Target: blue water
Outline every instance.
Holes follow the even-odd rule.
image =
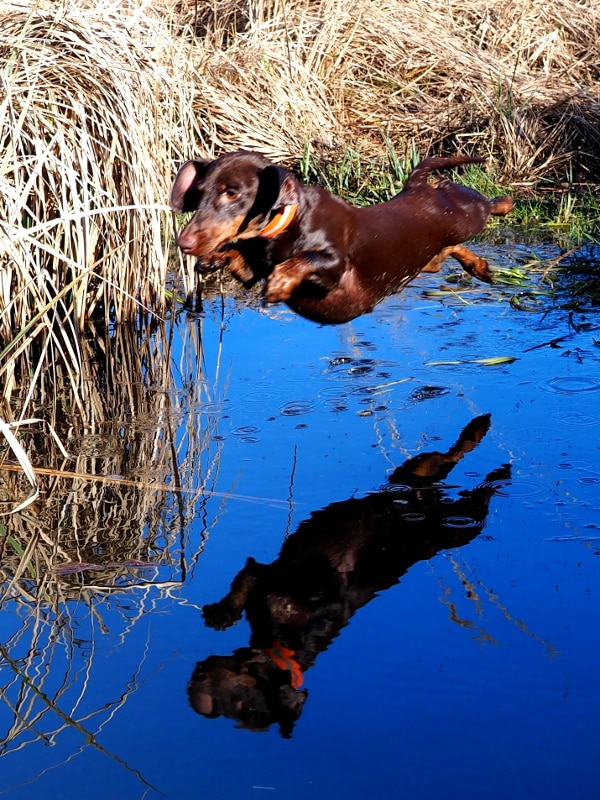
[[[154,536],[156,569],[132,568],[116,593],[98,588],[45,614],[32,614],[22,601],[5,600],[1,610],[0,788],[11,798],[199,797],[220,800],[251,798],[538,798],[596,798],[600,690],[596,674],[600,651],[597,623],[600,587],[600,360],[594,314],[574,316],[548,302],[532,313],[513,309],[505,292],[478,286],[453,297],[435,295],[444,278],[425,276],[371,314],[341,327],[318,327],[284,309],[213,298],[198,318],[180,317],[173,332],[172,366],[179,386],[164,413],[173,426],[183,493],[165,495],[159,513],[139,535]],[[250,557],[260,563],[256,607],[222,631],[205,624]],[[468,424],[481,425],[481,435],[436,483],[394,470],[424,452],[447,454]],[[286,644],[292,653],[286,670],[265,656]],[[492,367],[477,360],[502,356],[515,358]],[[275,608],[285,617],[276,626],[267,614]],[[280,699],[294,709],[282,723]]]

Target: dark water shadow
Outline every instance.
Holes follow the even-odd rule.
[[[423,453],[396,468],[385,487],[364,497],[335,502],[313,513],[284,543],[279,555],[271,564],[261,564],[251,557],[233,580],[229,593],[220,601],[203,607],[206,625],[224,631],[245,614],[251,629],[250,645],[235,650],[230,656],[212,655],[197,664],[187,689],[192,708],[206,717],[224,716],[235,720],[241,728],[262,732],[277,723],[282,736],[289,737],[307,699],[307,690],[302,688],[305,672],[314,665],[318,655],[326,650],[359,609],[394,584],[418,561],[430,559],[442,550],[460,547],[472,541],[484,528],[490,500],[501,485],[510,481],[510,465],[499,467],[474,488],[460,490],[453,500],[444,481],[461,458],[475,449],[490,428],[490,415],[482,415],[469,422],[449,451]]]

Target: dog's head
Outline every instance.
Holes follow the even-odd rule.
[[[298,184],[294,177],[284,169],[273,164],[260,154],[247,151],[238,151],[221,156],[215,160],[188,160],[178,171],[170,193],[170,207],[177,212],[195,212],[193,217],[179,235],[178,244],[185,253],[208,259],[233,240],[277,235],[283,223],[288,224],[298,204]]]
[[[227,717],[236,721],[238,727],[257,732],[268,730],[272,724],[279,724],[280,733],[285,738],[290,738],[295,723],[301,714],[308,695],[307,689],[297,690],[290,686],[287,672],[278,668],[262,651],[245,647],[235,650],[231,656],[212,655],[196,665],[188,687],[188,697],[193,710],[208,718]]]

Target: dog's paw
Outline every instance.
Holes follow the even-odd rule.
[[[250,283],[255,280],[255,276],[253,270],[245,264],[243,260],[238,261],[233,261],[227,266],[229,273],[241,283],[245,285]]]
[[[267,280],[264,295],[265,300],[269,303],[284,302],[288,301],[294,292],[302,282],[314,276],[314,269],[312,264],[306,259],[301,256],[295,256],[277,265]]]
[[[493,283],[493,276],[488,263],[486,260],[479,258],[476,264],[473,265],[473,269],[471,273],[473,276],[481,281],[489,284]]]
[[[223,602],[212,603],[205,605],[202,610],[202,614],[206,625],[217,630],[224,630],[228,628],[241,618],[241,612],[233,609]]]
[[[298,281],[290,276],[274,273],[268,279],[264,294],[265,300],[269,303],[285,302],[289,300],[294,290],[298,285]]]

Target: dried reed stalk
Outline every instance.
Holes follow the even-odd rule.
[[[388,150],[442,153],[464,149],[494,155],[498,180],[532,183],[550,178],[593,178],[600,174],[600,92],[596,78],[599,57],[600,5],[594,0],[343,0],[112,0],[0,0],[0,379],[5,399],[26,379],[34,385],[48,365],[69,373],[76,404],[83,406],[79,333],[93,315],[119,321],[136,318],[141,304],[163,313],[172,222],[165,204],[174,169],[183,158],[241,147],[254,148],[289,165],[298,164],[308,144],[318,160],[334,161],[349,148],[377,159]],[[194,276],[183,262],[180,276],[188,293]]]

